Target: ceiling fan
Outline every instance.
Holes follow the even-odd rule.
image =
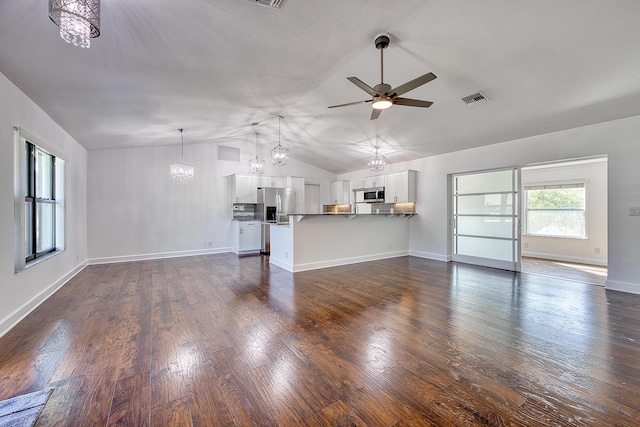
[[[401,95],[429,82],[435,79],[436,75],[430,72],[408,82],[394,88],[384,82],[384,73],[383,50],[388,47],[390,40],[388,34],[381,34],[376,37],[375,42],[376,48],[380,50],[381,73],[381,82],[372,88],[368,85],[356,77],[348,77],[347,79],[364,91],[373,97],[371,99],[330,106],[327,108],[334,108],[366,103],[372,103],[373,108],[370,119],[373,120],[378,118],[383,109],[390,108],[393,104],[398,105],[427,108],[431,106],[434,102],[399,97]]]

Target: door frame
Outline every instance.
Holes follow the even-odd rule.
[[[447,186],[448,186],[448,231],[450,250],[450,259],[453,261],[507,270],[517,272],[521,272],[521,218],[522,212],[521,177],[521,166],[508,166],[488,169],[448,174]],[[457,216],[456,208],[454,202],[454,198],[456,191],[456,185],[455,178],[459,176],[512,170],[512,175],[511,191],[512,197],[512,261],[507,261],[489,258],[484,258],[473,256],[455,254],[457,246],[455,240],[457,236],[455,223]],[[485,238],[493,238],[490,235]],[[506,240],[502,238],[495,238],[501,240]]]

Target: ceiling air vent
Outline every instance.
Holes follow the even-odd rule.
[[[281,8],[282,4],[284,0],[246,0],[263,6],[265,6],[277,9]]]
[[[462,98],[462,101],[466,103],[469,106],[473,106],[489,102],[489,100],[482,92],[478,92],[471,95]]]

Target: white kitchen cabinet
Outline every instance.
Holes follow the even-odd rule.
[[[259,187],[274,188],[281,188],[285,187],[285,178],[281,177],[259,176],[258,181],[259,179]]]
[[[385,187],[385,180],[386,176],[384,175],[376,175],[378,176],[365,177],[364,182],[365,189],[366,188]]]
[[[261,225],[260,221],[233,221],[233,250],[235,253],[242,254],[259,253],[261,248]]]
[[[299,214],[304,213],[305,201],[304,195],[305,187],[305,182],[304,178],[288,176],[285,180],[285,187],[289,188],[293,188],[295,193],[295,208],[294,213]]]
[[[252,175],[238,175],[234,174],[226,177],[229,196],[231,203],[257,203],[257,189],[259,185],[258,176]]]
[[[416,189],[417,181],[417,172],[410,170],[391,174],[387,174],[385,178],[385,203],[397,203],[416,202],[417,193]]]
[[[350,182],[345,180],[343,181],[332,182],[330,185],[330,204],[350,204],[351,193]]]

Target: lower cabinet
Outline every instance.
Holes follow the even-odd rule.
[[[260,221],[233,221],[233,229],[234,237],[233,252],[240,254],[259,253],[261,248],[261,225]]]

